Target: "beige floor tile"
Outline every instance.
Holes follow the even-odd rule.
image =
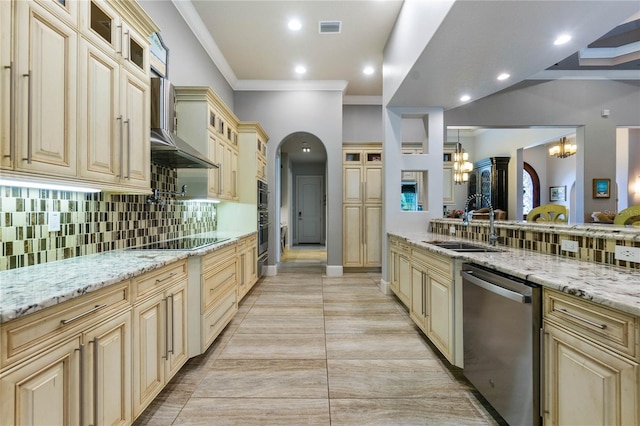
[[[350,316],[346,315],[338,316],[326,316],[325,321],[325,330],[327,334],[376,333],[413,333],[416,331],[407,326],[406,320],[398,314],[394,313],[393,314],[377,315],[370,315]]]
[[[215,366],[209,371],[193,394],[194,397],[231,397],[264,398],[328,398],[327,375],[326,360],[218,360]]]
[[[399,360],[418,359],[435,359],[436,355],[422,337],[416,333],[362,334],[326,334],[327,359],[355,360],[382,359]]]
[[[324,311],[323,306],[315,303],[301,306],[296,304],[280,305],[267,305],[253,306],[244,319],[248,319],[257,316],[265,316],[269,315],[278,316],[294,316],[298,318],[324,316]]]
[[[430,397],[398,399],[331,399],[331,426],[344,426],[348,425],[359,426],[422,425],[444,426],[483,425],[496,425],[495,421],[489,417],[485,417],[472,406],[466,398],[449,395],[445,398],[441,398],[436,395]]]
[[[449,393],[457,393],[461,392],[461,386],[443,371],[442,366],[438,360],[331,360],[327,360],[330,398],[423,398],[435,394],[443,396]]]
[[[263,292],[257,299],[254,306],[287,304],[298,304],[302,305],[307,304],[323,304],[322,292],[307,294],[296,294],[295,292],[287,293],[273,293]]]
[[[294,319],[290,316],[260,315],[253,315],[245,318],[236,331],[236,333],[243,334],[315,334],[324,335],[324,318],[322,315],[299,317]]]
[[[329,412],[329,404],[327,399],[315,399],[229,398],[193,398],[183,409],[173,425],[239,426],[237,425],[248,426],[258,425],[265,426],[284,426],[317,425],[326,426],[330,425]]]
[[[325,342],[324,335],[286,334],[235,334],[220,355],[218,359],[326,359]]]
[[[325,316],[332,316],[336,315],[343,316],[366,315],[400,314],[399,313],[398,309],[393,305],[385,301],[371,302],[366,303],[355,300],[350,302],[341,301],[327,302],[324,305],[324,312]]]

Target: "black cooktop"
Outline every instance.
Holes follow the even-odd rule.
[[[194,250],[209,245],[222,242],[227,240],[230,238],[206,237],[185,237],[181,238],[151,243],[131,248],[133,249],[154,250]]]

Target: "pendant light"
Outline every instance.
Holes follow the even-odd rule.
[[[577,145],[569,142],[566,137],[562,137],[558,143],[549,148],[549,156],[555,156],[559,158],[565,158],[570,156],[576,153],[577,149]]]
[[[473,169],[473,164],[469,160],[469,156],[467,152],[463,150],[460,140],[459,129],[458,132],[458,141],[456,144],[456,149],[453,155],[453,176],[455,184],[462,184],[468,182],[469,178],[469,174]]]

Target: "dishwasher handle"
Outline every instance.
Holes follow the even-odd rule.
[[[463,279],[484,289],[498,295],[523,304],[530,304],[532,300],[530,295],[523,294],[500,286],[479,278],[473,275],[473,271],[469,271],[463,270],[461,273]]]

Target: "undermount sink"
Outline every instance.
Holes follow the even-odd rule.
[[[446,249],[458,252],[499,252],[504,251],[500,249],[488,247],[465,242],[447,241],[449,242],[437,241],[422,241],[425,243],[437,246]]]

